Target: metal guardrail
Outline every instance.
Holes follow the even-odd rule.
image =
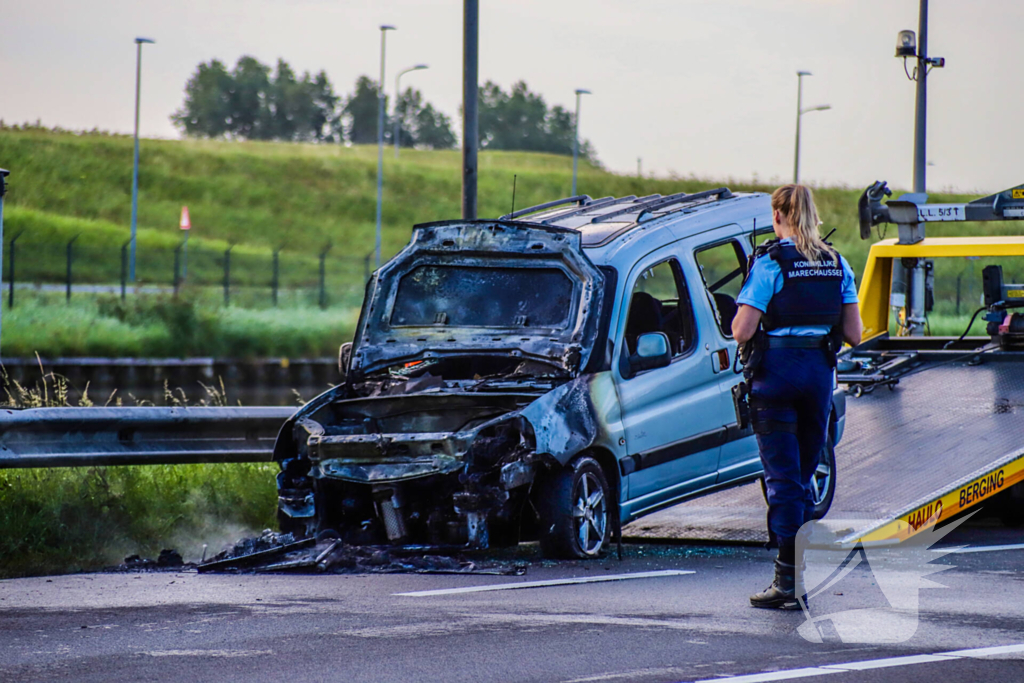
[[[14,468],[245,462],[271,461],[274,443],[284,421],[294,413],[295,409],[286,407],[94,407],[90,408],[41,408],[21,410],[0,410],[0,469]]]

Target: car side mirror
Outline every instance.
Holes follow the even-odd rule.
[[[633,376],[638,372],[667,366],[671,361],[671,353],[669,341],[667,335],[661,331],[641,334],[636,341],[636,354],[631,354],[628,359],[628,372],[623,372],[624,377],[629,378]]]
[[[342,343],[339,349],[338,367],[342,382],[346,380],[351,359],[351,355],[353,343],[351,342]]]

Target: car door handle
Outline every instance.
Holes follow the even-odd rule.
[[[712,361],[713,373],[719,373],[730,368],[729,350],[726,348],[715,351],[711,357]]]

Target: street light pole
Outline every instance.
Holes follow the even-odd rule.
[[[927,79],[929,68],[945,66],[945,59],[928,57],[928,0],[920,0],[919,33],[916,37],[913,30],[903,30],[898,33],[895,57],[904,59],[904,67],[909,79],[916,81],[915,127],[914,138],[914,171],[913,176],[914,192],[923,195],[926,191],[926,128],[927,106]],[[926,265],[923,259],[906,259],[894,263],[894,283],[898,277],[906,282],[905,305],[906,334],[913,336],[923,335],[927,327],[927,280]],[[901,243],[912,243],[924,238],[926,223],[918,223],[912,233],[899,235]],[[914,57],[916,64],[913,74],[907,71],[907,61]]]
[[[478,55],[479,33],[479,0],[464,0],[463,88],[462,195],[462,219],[474,221],[477,217],[478,157],[479,134],[478,119]]]
[[[805,71],[797,71],[798,81],[798,95],[796,127],[795,155],[794,166],[794,184],[799,183],[799,172],[800,152],[801,130],[802,100],[802,77],[813,75],[809,72]]]
[[[794,173],[794,184],[799,184],[799,172],[801,141],[801,119],[803,114],[813,111],[822,111],[830,109],[831,105],[820,105],[806,108],[802,108],[802,77],[813,75],[809,72],[803,71],[798,71],[798,99],[795,150]]]
[[[398,73],[396,77],[396,86],[395,90],[396,96],[395,106],[394,139],[394,151],[395,159],[399,158],[400,122],[398,115],[399,98],[401,94],[400,87],[400,80],[403,75],[412,71],[427,69],[429,65],[420,64],[406,69]]]
[[[141,51],[143,43],[156,43],[153,39],[136,37],[135,42],[137,46],[137,58],[136,81],[134,131],[134,154],[132,184],[132,195],[130,249],[129,280],[135,282],[137,220],[138,188],[139,142],[140,97],[141,77]]]
[[[914,172],[914,193],[926,193],[926,128],[927,106],[927,76],[929,64],[927,54],[928,0],[920,0],[918,49],[917,58],[917,72],[918,76],[916,84]]]
[[[377,181],[376,225],[375,258],[376,269],[380,269],[381,261],[382,227],[382,194],[383,172],[383,152],[385,105],[384,87],[385,75],[385,51],[386,31],[391,30],[396,30],[396,27],[388,25],[380,25],[381,45],[380,74],[378,100],[378,158]]]
[[[573,157],[573,165],[572,188],[571,196],[577,196],[577,179],[578,161],[579,139],[579,124],[581,96],[585,94],[591,94],[590,90],[582,89],[575,89],[576,100],[575,125]]]

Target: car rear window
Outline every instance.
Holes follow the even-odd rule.
[[[568,325],[573,301],[573,283],[563,271],[555,268],[503,268],[435,265],[420,265],[401,278],[390,320],[391,326],[416,326],[431,325],[465,327],[523,327],[564,328]]]

